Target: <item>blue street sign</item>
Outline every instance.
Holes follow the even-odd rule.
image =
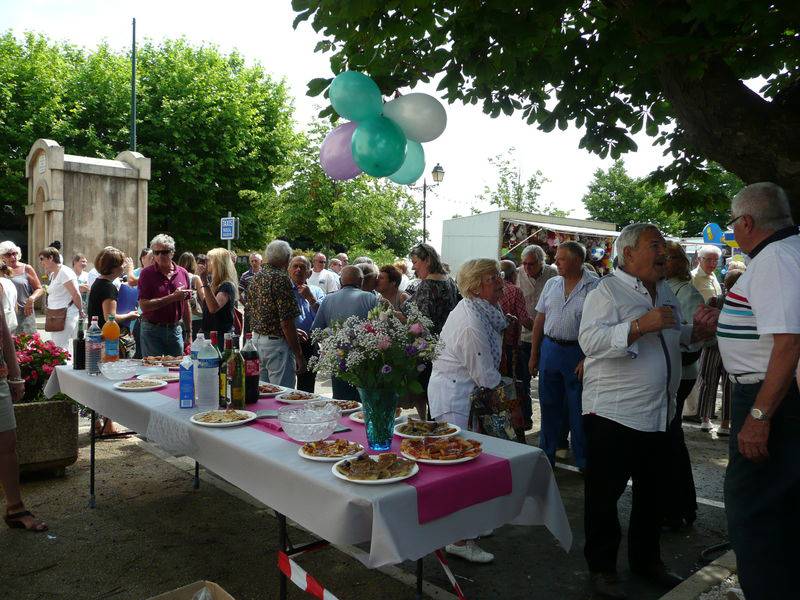
[[[221,240],[231,240],[236,239],[236,217],[222,217],[220,223],[220,236]]]

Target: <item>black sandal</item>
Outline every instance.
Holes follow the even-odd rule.
[[[27,510],[23,510],[23,511],[12,513],[7,512],[4,518],[6,525],[12,529],[24,529],[35,533],[47,531],[48,529],[47,524],[40,520],[36,520],[33,514]],[[31,527],[27,527],[22,519],[29,516],[35,520]],[[24,507],[21,503],[7,509],[15,509],[24,508]]]

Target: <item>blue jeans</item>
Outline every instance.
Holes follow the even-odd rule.
[[[769,459],[759,463],[749,461],[739,453],[737,437],[762,384],[734,384],[732,396],[732,416],[729,457],[724,488],[729,537],[737,558],[739,580],[747,600],[770,600],[795,597],[797,591],[794,572],[800,562],[800,514],[797,509],[800,505],[800,395],[794,382],[776,414],[771,419],[768,445]]]
[[[539,363],[539,395],[541,414],[540,448],[544,451],[551,463],[555,464],[555,453],[562,435],[564,423],[564,407],[566,402],[573,454],[577,466],[581,469],[585,468],[586,459],[585,442],[582,420],[582,385],[573,371],[584,356],[579,346],[562,346],[545,337],[542,342]]]
[[[153,324],[141,318],[139,327],[140,331],[140,344],[142,356],[160,356],[164,355],[173,356],[183,356],[183,346],[182,325],[179,323],[174,326],[166,327]]]
[[[260,363],[260,380],[288,388],[295,388],[295,363],[294,356],[286,340],[282,338],[272,339],[268,336],[260,334],[254,332],[252,339],[258,351]]]

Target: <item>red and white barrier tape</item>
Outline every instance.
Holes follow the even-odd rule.
[[[451,584],[459,600],[466,600],[466,599],[461,589],[448,565],[444,552],[439,548],[435,553],[435,554]]]
[[[284,552],[278,551],[278,567],[297,587],[320,600],[338,600],[337,597],[327,590]]]

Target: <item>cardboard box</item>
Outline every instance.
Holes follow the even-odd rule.
[[[205,588],[209,593],[212,600],[236,600],[217,584],[209,581],[198,581],[193,583],[163,594],[153,597],[147,600],[193,600],[196,594]],[[206,598],[210,597],[206,594]]]

